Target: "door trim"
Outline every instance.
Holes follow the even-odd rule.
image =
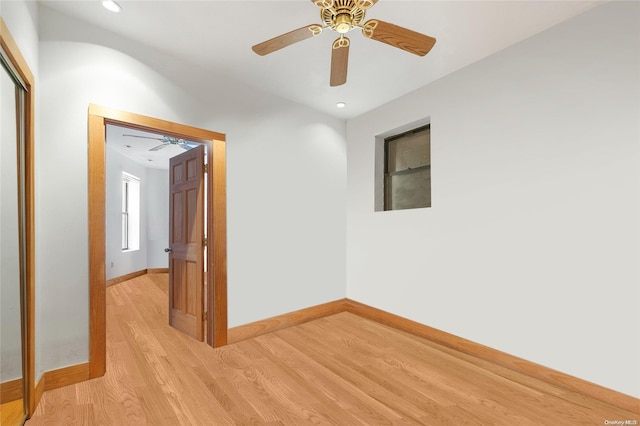
[[[24,395],[26,402],[25,406],[27,418],[36,410],[35,385],[35,352],[36,348],[35,339],[35,265],[36,258],[35,247],[35,209],[34,205],[35,183],[34,167],[35,149],[35,79],[16,42],[13,38],[6,23],[0,15],[0,46],[8,57],[9,61],[26,86],[24,100],[25,104],[24,129],[25,168],[24,172],[25,232],[24,238],[25,268],[22,317],[24,325],[22,336]]]
[[[89,302],[90,314],[89,337],[89,360],[90,378],[100,377],[106,372],[106,260],[105,237],[105,146],[106,124],[112,124],[146,131],[161,132],[166,135],[200,142],[207,145],[208,171],[207,213],[208,245],[206,262],[208,266],[206,276],[208,289],[207,294],[207,343],[213,347],[227,345],[227,269],[226,212],[226,138],[223,134],[133,113],[91,104],[88,110],[88,199],[89,221]]]

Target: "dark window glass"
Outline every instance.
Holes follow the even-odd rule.
[[[431,207],[430,143],[430,124],[414,130],[390,137],[385,139],[385,189],[384,210],[392,210]]]

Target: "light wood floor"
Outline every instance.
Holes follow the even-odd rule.
[[[0,426],[17,426],[21,425],[25,414],[23,398],[12,401],[0,404]]]
[[[602,425],[607,420],[640,420],[640,416],[546,384],[348,313],[342,313],[214,350],[181,334],[167,325],[167,276],[154,274],[140,277],[107,289],[108,367],[105,377],[44,393],[38,409],[27,425],[206,425],[247,424],[296,425],[309,424],[358,425],[407,424],[446,425]]]

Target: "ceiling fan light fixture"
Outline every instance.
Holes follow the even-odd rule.
[[[336,19],[336,23],[334,28],[336,32],[341,33],[339,34],[344,34],[348,32],[352,29],[351,19],[349,15],[347,14],[340,14]]]
[[[344,34],[350,31],[351,30],[351,26],[348,24],[338,24],[335,29],[338,33],[343,34]]]
[[[346,103],[344,102],[338,102],[336,105],[337,108],[344,108],[346,107]]]
[[[121,11],[122,9],[120,5],[114,1],[112,0],[103,0],[102,3],[103,7],[112,12],[117,13]]]

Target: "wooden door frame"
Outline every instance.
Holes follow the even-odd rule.
[[[208,266],[206,276],[208,289],[207,296],[207,343],[213,347],[224,346],[227,342],[227,283],[226,206],[226,165],[225,134],[218,133],[150,117],[91,104],[88,110],[88,199],[89,221],[89,303],[90,313],[89,336],[89,362],[90,378],[101,377],[106,371],[106,265],[105,220],[106,193],[105,182],[105,150],[106,124],[112,124],[145,131],[158,132],[170,136],[201,142],[207,145],[208,170],[207,177],[208,190],[207,195],[207,230],[208,246],[206,262]]]
[[[4,20],[0,17],[0,45],[4,51],[11,65],[23,81],[26,87],[24,98],[24,151],[24,202],[25,206],[24,229],[24,250],[25,256],[24,287],[22,293],[22,300],[21,319],[24,328],[22,332],[23,386],[27,419],[36,409],[35,388],[35,256],[35,221],[34,192],[35,108],[35,79],[28,65]]]

